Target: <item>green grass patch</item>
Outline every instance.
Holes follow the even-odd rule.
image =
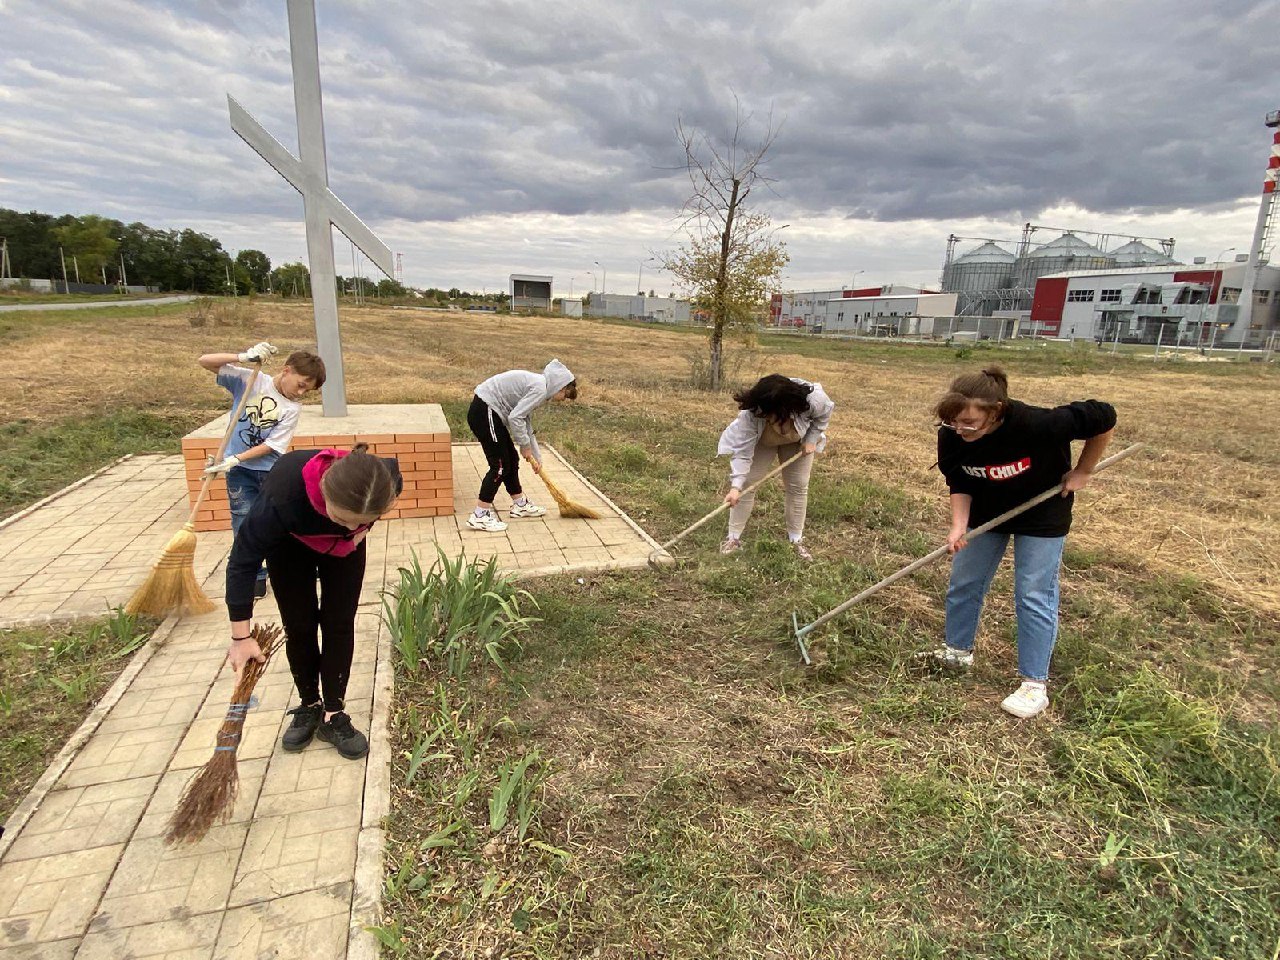
[[[123,410],[99,416],[78,417],[51,423],[39,423],[21,420],[0,424],[0,516],[11,514],[124,455],[148,452],[175,453],[180,449],[180,439],[196,425],[195,420],[160,416],[136,410]]]
[[[128,656],[145,642],[155,623],[131,617],[118,610],[106,618],[61,626],[0,630],[0,768],[6,773],[0,785],[0,822],[9,815],[126,664]]]

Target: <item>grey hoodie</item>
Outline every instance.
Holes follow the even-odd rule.
[[[511,370],[491,377],[477,387],[475,393],[502,419],[518,448],[532,447],[535,455],[539,457],[530,420],[531,413],[575,379],[569,369],[558,359],[552,359],[540,374],[524,370]]]

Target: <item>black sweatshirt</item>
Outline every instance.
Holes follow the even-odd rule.
[[[973,529],[1058,484],[1072,467],[1070,441],[1090,439],[1115,427],[1116,413],[1110,404],[1095,400],[1080,401],[1050,409],[1009,400],[1002,424],[994,432],[969,442],[945,426],[938,429],[938,465],[952,494],[969,494],[972,498],[969,525]],[[1054,497],[997,527],[996,532],[1047,537],[1065,536],[1071,525],[1073,495]]]
[[[226,585],[226,603],[232,623],[252,619],[254,583],[263,560],[282,542],[289,537],[327,538],[336,541],[350,541],[359,531],[346,528],[318,512],[308,495],[302,469],[320,450],[298,450],[281,456],[269,473],[235,538],[227,564]],[[397,494],[402,490],[403,483],[398,464],[394,458],[382,458],[390,469]],[[313,541],[306,544],[322,553]]]

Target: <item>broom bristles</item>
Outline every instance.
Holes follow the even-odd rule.
[[[228,713],[219,730],[213,755],[188,784],[169,822],[164,838],[167,844],[194,844],[203,839],[214,824],[227,822],[233,811],[239,788],[237,755],[251,694],[259,678],[267,667],[276,648],[281,629],[275,625],[254,625],[251,636],[256,640],[265,658],[263,662],[252,660],[243,668],[231,697]]]
[[[147,577],[125,606],[126,612],[132,615],[142,614],[163,617],[176,610],[182,615],[209,613],[216,607],[206,596],[195,579],[194,558],[197,540],[192,524],[188,522],[170,539]]]
[[[544,470],[540,475],[542,480],[548,491],[559,507],[560,517],[567,518],[600,519],[600,515],[593,509],[577,503],[568,498],[563,492],[546,474]]]

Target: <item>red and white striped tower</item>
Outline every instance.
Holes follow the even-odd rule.
[[[1249,252],[1249,258],[1239,302],[1240,306],[1237,322],[1233,327],[1230,335],[1248,338],[1251,328],[1257,275],[1260,264],[1265,262],[1267,249],[1272,245],[1272,232],[1275,216],[1275,199],[1280,190],[1280,129],[1276,129],[1271,147],[1255,229]],[[1268,114],[1265,122],[1268,128],[1280,128],[1280,111],[1273,111]]]

